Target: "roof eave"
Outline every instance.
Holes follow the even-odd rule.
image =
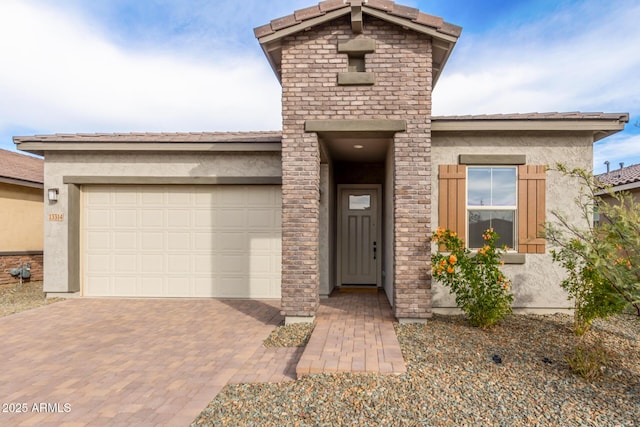
[[[594,142],[623,130],[626,122],[622,119],[537,119],[533,120],[529,119],[506,119],[502,120],[496,119],[489,120],[469,119],[439,119],[434,117],[432,121],[432,132],[463,132],[520,131],[581,132],[591,132],[594,138]]]
[[[281,151],[281,142],[145,142],[81,141],[67,142],[45,141],[26,141],[17,143],[17,148],[22,151],[44,156],[46,152],[82,151],[103,152],[277,152]]]
[[[44,187],[42,182],[38,182],[10,177],[0,176],[0,183],[8,184],[26,187],[42,189]]]

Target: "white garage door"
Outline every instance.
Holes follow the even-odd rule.
[[[83,294],[90,296],[280,298],[281,252],[281,205],[280,186],[186,186],[182,185],[152,186],[97,186],[83,186],[83,212],[82,225],[83,247]]]

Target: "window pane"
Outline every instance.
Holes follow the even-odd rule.
[[[492,206],[516,206],[516,173],[515,168],[494,168],[492,171]]]
[[[366,210],[370,209],[370,201],[371,195],[349,195],[349,210]]]
[[[506,245],[510,248],[515,248],[514,235],[515,237],[515,211],[509,210],[469,210],[469,238],[468,247],[472,249],[478,249],[485,245],[482,235],[487,229],[492,228],[500,237],[497,243],[498,247]]]
[[[468,168],[468,206],[491,206],[491,168]]]

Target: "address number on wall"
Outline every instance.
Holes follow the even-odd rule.
[[[64,221],[64,214],[62,213],[49,213],[48,216],[49,221],[56,222],[60,222]]]

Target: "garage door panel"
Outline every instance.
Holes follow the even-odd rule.
[[[186,209],[170,209],[167,213],[167,225],[168,229],[177,228],[189,228],[191,225],[191,215],[190,210]]]
[[[107,250],[111,248],[111,234],[107,231],[95,231],[87,233],[88,239],[88,250]]]
[[[148,186],[144,192],[140,193],[140,199],[143,205],[164,205],[164,189],[161,187],[154,187]]]
[[[87,226],[94,228],[103,227],[108,229],[111,225],[111,212],[106,209],[94,209],[86,215],[86,222]]]
[[[167,193],[167,205],[172,206],[191,206],[191,192],[176,192],[172,191]]]
[[[88,272],[95,274],[105,273],[109,273],[112,271],[111,260],[111,256],[108,254],[103,254],[95,253],[87,256],[87,263],[86,268]]]
[[[205,210],[200,209],[192,211],[193,217],[193,221],[194,221],[193,225],[197,228],[202,228],[209,229],[213,228],[216,223],[215,216],[215,212],[209,209]]]
[[[118,254],[114,256],[114,268],[115,272],[119,275],[124,274],[137,274],[137,258],[135,253],[125,254]]]
[[[218,242],[218,247],[221,252],[240,251],[244,253],[248,250],[248,245],[247,238],[243,232],[222,232],[217,234]]]
[[[167,257],[167,272],[170,274],[174,274],[178,273],[186,275],[191,273],[190,259],[190,255],[174,254],[169,254]]]
[[[218,208],[216,218],[216,228],[223,229],[235,228],[242,229],[246,226],[247,222],[247,214],[248,214],[246,209]]]
[[[170,250],[189,250],[192,244],[191,241],[191,233],[185,232],[168,232],[167,235],[167,248]]]
[[[280,188],[276,186],[83,186],[83,230],[84,266],[83,291],[85,295],[107,296],[280,298],[281,243],[281,213]]]
[[[136,296],[139,292],[136,286],[137,280],[137,276],[126,276],[124,277],[117,277],[113,279],[113,288],[112,293],[119,296],[125,296],[132,297]]]
[[[192,291],[190,288],[190,282],[189,278],[183,277],[166,277],[167,287],[167,297],[188,297],[192,296]]]
[[[165,260],[165,256],[162,254],[151,254],[145,253],[138,256],[140,257],[141,274],[160,274],[164,273]]]
[[[140,235],[141,243],[141,249],[146,251],[150,251],[157,250],[162,251],[164,247],[164,232],[150,232],[144,231],[137,233]]]
[[[137,228],[137,211],[134,209],[116,209],[114,212],[114,226],[117,228]]]
[[[160,209],[156,208],[157,209],[140,209],[140,228],[160,228],[164,226],[164,211]]]
[[[146,297],[154,297],[163,296],[167,293],[164,288],[164,280],[160,278],[146,278],[144,277],[140,279],[140,285],[139,296]]]
[[[117,250],[128,250],[137,248],[137,232],[133,231],[126,232],[126,231],[112,233],[113,239],[113,248]]]

